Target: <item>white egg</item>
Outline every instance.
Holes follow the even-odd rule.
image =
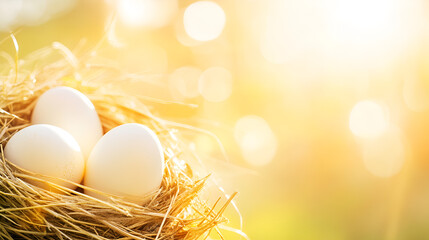
[[[92,102],[82,93],[70,87],[57,87],[49,90],[42,94],[38,99],[32,114],[31,122],[34,124],[50,124],[61,128],[67,131],[75,138],[78,143],[85,158],[87,159],[93,147],[102,136],[102,128],[100,120]]]
[[[65,179],[76,183],[80,183],[84,175],[85,162],[79,146],[75,139],[67,132],[61,128],[45,124],[37,124],[25,128],[14,134],[8,142],[4,151],[6,159],[20,167],[31,172],[41,174],[52,177]],[[73,184],[59,179],[46,178],[51,182],[73,189]],[[30,183],[48,189],[51,187],[39,181],[33,180],[29,180]]]
[[[162,181],[164,158],[161,144],[156,134],[147,127],[141,124],[129,123],[117,127],[111,130],[103,136],[94,148],[87,162],[84,183],[87,186],[105,193],[111,194],[123,197],[125,200],[139,204],[143,204],[146,201],[145,196],[159,187]],[[105,200],[105,196],[90,190],[84,190],[86,194]]]

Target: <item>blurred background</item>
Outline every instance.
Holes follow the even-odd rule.
[[[19,45],[19,57],[23,58],[33,51],[57,41],[72,49],[82,45],[90,50],[97,46],[97,56],[118,66],[128,72],[147,76],[154,83],[126,82],[122,87],[133,93],[186,104],[161,104],[154,108],[154,113],[163,118],[207,130],[218,137],[205,133],[191,133],[180,136],[192,141],[189,147],[196,151],[206,166],[200,176],[212,171],[214,180],[207,190],[207,199],[216,198],[223,190],[228,194],[239,191],[236,201],[240,214],[231,205],[227,210],[231,228],[243,229],[250,239],[429,239],[429,54],[429,2],[422,0],[266,0],[229,0],[209,1],[183,0],[120,0],[116,1],[50,0],[0,0],[0,52],[12,55],[16,53],[8,33],[13,32]],[[224,239],[240,239],[240,234],[223,230]],[[210,239],[221,239],[215,233]],[[222,142],[224,150],[218,145],[217,140]]]

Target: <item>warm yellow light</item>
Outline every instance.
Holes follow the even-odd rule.
[[[275,136],[267,122],[262,118],[258,116],[250,115],[241,118],[236,122],[234,130],[234,134],[235,138],[239,145],[241,149],[242,154],[245,160],[250,164],[256,166],[261,166],[269,164],[273,159],[276,153],[277,149],[277,140]]]
[[[258,28],[259,33],[254,35],[259,37],[259,49],[262,55],[267,61],[277,64],[289,64],[293,66],[287,71],[308,72],[331,72],[337,75],[355,73],[361,73],[369,69],[380,69],[392,67],[394,63],[410,51],[418,43],[418,39],[422,39],[425,19],[424,5],[421,0],[400,1],[380,0],[329,0],[325,1],[303,0],[297,1],[274,0],[266,2],[260,12],[263,16],[255,16],[255,20],[249,20],[253,27]]]
[[[367,38],[372,38],[379,41],[378,37],[385,37],[381,35],[390,34],[394,29],[395,25],[399,19],[397,13],[396,4],[389,0],[366,0],[354,1],[346,0],[344,1],[334,1],[331,7],[330,16],[333,21],[337,20],[338,22],[333,26],[338,26],[337,31],[337,37],[347,38],[347,40],[354,40],[350,37],[359,37],[353,41],[364,41],[371,40]]]
[[[231,95],[232,91],[232,76],[230,72],[226,69],[221,67],[211,67],[203,72],[200,76],[198,86],[200,94],[204,97],[204,99],[210,102],[220,102],[226,100]]]
[[[395,61],[404,56],[402,55],[411,49],[421,33],[422,27],[421,22],[423,21],[420,0],[404,1],[376,0],[361,0],[357,1],[347,0],[334,0],[326,7],[327,11],[326,16],[327,36],[328,42],[326,49],[330,55],[331,60],[333,64],[332,68],[338,68],[338,64],[343,64],[347,67],[352,67],[359,71],[370,68],[387,68],[392,67]]]
[[[379,136],[388,128],[389,124],[388,118],[388,114],[384,108],[380,105],[372,101],[366,100],[357,103],[353,108],[350,114],[349,123],[349,127],[353,134],[359,137],[366,138],[373,138]]]
[[[119,19],[126,25],[134,27],[138,26],[158,28],[167,25],[175,15],[178,9],[178,5],[177,0],[119,0],[117,4]]]
[[[209,1],[199,1],[192,4],[187,7],[184,13],[183,22],[186,33],[192,38],[199,41],[207,41],[215,39],[222,33],[225,23],[226,19],[225,14],[223,10],[217,3]]]
[[[199,92],[198,85],[199,79],[202,72],[203,71],[195,67],[190,66],[186,66],[177,69],[170,75],[169,80],[170,84],[183,96],[189,98],[193,98],[199,96]]]
[[[402,169],[405,159],[405,152],[404,145],[402,141],[398,130],[392,130],[388,131],[379,137],[365,142],[363,150],[363,158],[365,166],[369,172],[376,176],[381,177],[390,177],[398,173]]]

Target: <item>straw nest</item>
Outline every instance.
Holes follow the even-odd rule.
[[[0,238],[5,239],[195,239],[207,236],[219,224],[226,220],[222,214],[234,195],[217,206],[208,206],[199,193],[205,186],[207,178],[196,179],[186,159],[182,159],[180,154],[187,145],[176,136],[175,129],[170,123],[152,115],[150,111],[150,102],[159,100],[129,95],[116,89],[114,84],[121,81],[133,81],[138,77],[124,73],[113,65],[99,64],[94,54],[82,54],[78,56],[59,43],[55,43],[50,47],[41,49],[31,54],[23,60],[1,53],[6,63],[0,66],[0,183]],[[76,190],[56,186],[58,192],[51,192],[27,183],[26,179],[47,182],[38,175],[21,169],[5,159],[3,149],[13,134],[30,125],[29,121],[32,109],[38,96],[50,88],[61,85],[73,87],[87,95],[95,106],[101,120],[104,132],[124,123],[134,122],[145,124],[156,132],[162,143],[165,155],[165,170],[163,180],[159,190],[151,194],[151,200],[142,207],[111,196],[109,201],[98,200],[82,193],[85,186],[78,185]]]

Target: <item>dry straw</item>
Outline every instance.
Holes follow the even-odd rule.
[[[199,179],[193,175],[191,167],[179,156],[186,146],[175,134],[174,129],[167,122],[152,115],[149,109],[150,101],[160,101],[140,96],[132,96],[113,88],[115,82],[134,81],[135,77],[124,73],[113,65],[102,64],[93,53],[77,55],[78,49],[73,53],[58,42],[49,47],[41,49],[31,54],[24,60],[20,60],[4,53],[0,53],[6,64],[0,65],[0,149],[1,153],[0,168],[0,238],[6,239],[204,239],[211,232],[219,232],[217,226],[227,220],[221,215],[235,194],[225,200],[209,207],[201,197],[200,192],[205,186],[207,178]],[[116,126],[130,122],[143,123],[155,130],[163,145],[165,154],[165,169],[164,176],[160,189],[150,195],[151,200],[142,207],[111,196],[109,201],[102,201],[83,194],[81,189],[86,187],[78,184],[77,191],[55,185],[56,193],[42,189],[27,183],[24,179],[32,179],[38,181],[46,181],[36,174],[21,169],[5,159],[3,149],[12,135],[28,125],[32,109],[38,96],[48,89],[60,85],[73,87],[87,95],[94,104],[101,120],[104,132]],[[13,36],[14,41],[17,53],[18,47]]]

